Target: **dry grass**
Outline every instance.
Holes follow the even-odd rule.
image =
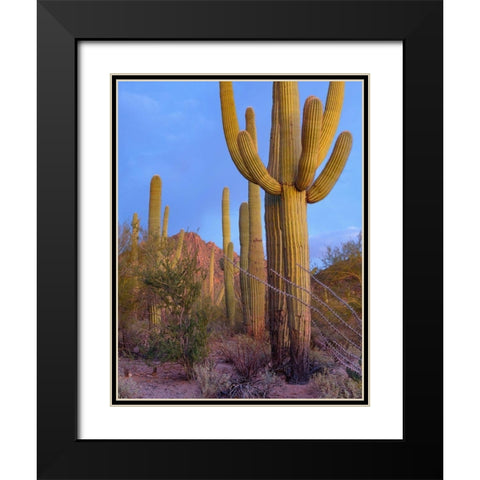
[[[310,381],[310,391],[316,398],[335,399],[347,399],[362,398],[362,386],[361,382],[356,381],[344,375],[339,374],[333,375],[328,374],[324,375],[319,373],[313,376]]]
[[[129,377],[119,377],[118,386],[118,397],[126,399],[135,399],[142,398],[141,392],[135,381]]]
[[[235,370],[241,381],[247,382],[251,380],[262,370],[266,367],[269,361],[269,356],[268,349],[265,343],[256,341],[253,339],[244,335],[238,335],[232,340],[225,342],[220,349],[222,355],[226,362],[232,363]]]
[[[279,385],[280,381],[278,377],[274,374],[266,370],[260,373],[254,378],[247,380],[239,378],[231,380],[228,388],[220,392],[220,397],[223,398],[242,399],[263,398],[270,398],[270,395],[273,389]]]
[[[220,392],[229,388],[231,382],[229,376],[218,372],[215,368],[215,363],[212,361],[208,361],[202,364],[198,364],[194,366],[194,377],[199,385],[203,398],[218,398]]]

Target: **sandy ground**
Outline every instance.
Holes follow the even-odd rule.
[[[134,382],[140,398],[157,399],[192,399],[203,398],[197,380],[188,380],[181,365],[173,363],[156,364],[148,365],[142,360],[136,359],[120,358],[118,371],[119,377],[129,377],[129,382]],[[292,385],[285,382],[284,378],[278,376],[277,385],[272,388],[269,398],[274,399],[301,399],[316,398],[312,393],[311,385]],[[216,368],[218,372],[231,375],[233,371],[233,366],[216,358]]]

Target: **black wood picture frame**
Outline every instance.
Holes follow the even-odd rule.
[[[40,479],[217,479],[310,479],[443,479],[443,301],[443,2],[438,0],[411,1],[399,0],[291,1],[137,0],[45,0],[37,2],[38,90],[38,327],[37,472]],[[77,99],[77,47],[79,41],[168,40],[194,41],[205,40],[376,41],[401,41],[403,45],[403,159],[403,234],[404,434],[402,440],[79,440],[77,434],[77,332],[78,298]]]

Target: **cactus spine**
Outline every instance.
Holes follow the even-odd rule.
[[[234,324],[235,312],[235,306],[234,287],[233,283],[234,279],[233,266],[229,260],[233,261],[233,243],[232,246],[232,254],[230,259],[228,253],[228,249],[231,242],[230,219],[230,215],[229,211],[230,207],[229,196],[229,191],[228,187],[224,187],[222,195],[222,221],[223,243],[223,250],[226,257],[224,264],[225,301],[226,307],[227,318],[230,324]]]
[[[307,383],[309,378],[308,358],[311,330],[311,316],[309,306],[310,275],[301,268],[309,269],[308,231],[306,210],[307,204],[317,202],[326,196],[333,187],[342,171],[351,149],[352,139],[350,132],[341,132],[329,160],[319,176],[314,180],[316,170],[324,159],[337,129],[343,102],[344,82],[330,82],[325,112],[322,112],[322,103],[317,97],[310,97],[304,102],[303,123],[300,127],[300,108],[297,82],[274,82],[273,91],[272,128],[269,167],[265,167],[257,153],[255,142],[248,131],[239,131],[231,82],[220,82],[220,95],[224,132],[228,148],[236,167],[246,179],[261,186],[267,194],[278,197],[278,206],[271,210],[272,199],[268,198],[266,209],[266,222],[271,222],[272,213],[278,216],[279,228],[274,232],[267,230],[267,247],[276,242],[275,251],[283,251],[282,262],[274,266],[276,271],[289,279],[284,289],[287,293],[287,319],[290,347],[290,365],[289,382],[294,383]]]
[[[239,228],[240,250],[240,285],[243,310],[243,322],[249,333],[251,331],[250,308],[250,303],[249,286],[250,280],[247,274],[243,272],[248,271],[249,255],[249,210],[248,203],[244,202],[240,205],[239,216]]]
[[[158,175],[154,175],[151,180],[150,186],[149,209],[148,232],[148,236],[149,240],[156,242],[160,240],[160,236],[161,202],[161,197],[162,183],[161,179]]]

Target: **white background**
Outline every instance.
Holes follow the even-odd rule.
[[[1,149],[0,199],[3,229],[0,238],[2,265],[0,300],[2,307],[2,346],[0,350],[2,371],[0,421],[5,445],[0,454],[0,470],[3,477],[13,479],[35,479],[35,390],[36,325],[35,240],[31,228],[25,228],[26,224],[35,225],[36,169],[35,81],[36,77],[36,13],[34,0],[24,0],[15,2],[1,2],[0,25],[2,52],[0,145]],[[478,296],[478,275],[480,260],[475,248],[480,236],[478,217],[478,180],[480,172],[477,141],[478,133],[479,90],[475,86],[479,73],[479,63],[471,60],[478,56],[479,43],[475,4],[473,0],[446,0],[445,13],[445,228],[445,379],[446,383],[445,446],[445,478],[449,480],[478,478],[480,471],[478,463],[478,435],[480,420],[478,413],[479,383],[477,378],[478,366],[477,346],[480,329],[477,308],[473,302]]]
[[[403,437],[402,394],[402,65],[401,43],[274,43],[166,43],[89,43],[80,44],[79,56],[80,146],[80,311],[80,417],[79,438],[194,438],[203,439],[228,438],[399,439]],[[110,192],[106,187],[110,182],[110,73],[318,73],[312,58],[321,59],[322,73],[370,73],[370,122],[371,136],[370,167],[370,317],[370,406],[317,407],[307,406],[150,406],[109,407],[108,401],[110,392],[110,274]],[[278,415],[290,420],[288,430],[278,423]]]

